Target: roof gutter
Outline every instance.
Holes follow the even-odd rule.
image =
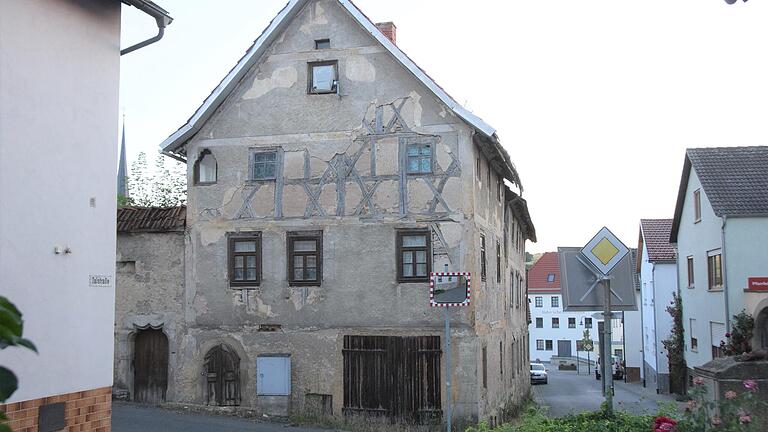
[[[120,51],[121,56],[145,47],[158,41],[164,36],[165,27],[173,21],[173,18],[169,16],[168,12],[163,9],[150,0],[123,0],[123,3],[133,6],[145,13],[153,17],[156,21],[158,29],[158,34],[155,36],[144,41],[131,46]]]

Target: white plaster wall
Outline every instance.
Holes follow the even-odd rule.
[[[624,343],[625,347],[624,352],[626,367],[633,368],[640,368],[642,380],[643,370],[642,361],[643,363],[641,312],[638,307],[638,311],[628,311],[624,312],[624,320],[623,324],[624,336]],[[638,289],[634,291],[636,305],[642,304],[640,298],[641,293]]]
[[[642,316],[642,344],[644,356],[644,360],[654,371],[658,372],[656,334],[656,325],[654,283],[654,264],[648,260],[648,251],[646,245],[643,243],[642,258],[640,266],[641,297],[640,308]]]
[[[25,315],[24,335],[37,345],[40,354],[14,348],[3,350],[3,365],[15,371],[20,380],[20,387],[10,401],[18,401],[112,385],[114,287],[89,287],[89,274],[108,275],[114,279],[119,55],[120,1],[0,0],[0,294],[9,297]],[[71,248],[72,254],[53,254],[54,246]]]
[[[571,340],[571,355],[576,357],[576,341],[583,339],[584,325],[584,317],[591,317],[596,312],[564,312],[562,306],[563,297],[559,294],[541,294],[535,293],[528,296],[530,302],[531,318],[532,322],[529,326],[529,346],[530,358],[532,362],[542,361],[549,362],[552,356],[557,356],[557,340]],[[537,339],[554,341],[552,351],[542,350],[537,350],[536,343]],[[598,320],[593,318],[592,328],[589,329],[591,339],[595,340],[595,347],[597,347],[598,335]],[[568,328],[568,317],[576,318],[576,329]],[[556,329],[552,329],[552,320],[555,316],[560,318],[560,326]],[[551,307],[551,300],[553,296],[558,298],[560,307],[555,308]],[[543,307],[537,308],[535,302],[537,296],[543,297]],[[543,317],[543,328],[536,328],[536,317]],[[614,328],[613,340],[621,339],[619,332]],[[586,358],[586,353],[580,351],[578,356]],[[590,356],[594,361],[596,353],[592,352]]]
[[[673,322],[671,316],[667,313],[666,308],[673,303],[673,295],[677,290],[677,268],[675,264],[655,264],[654,279],[653,278],[655,299],[654,304],[655,310],[656,348],[657,373],[669,373],[669,367],[668,354],[663,346],[662,341],[668,338],[671,334]]]
[[[768,277],[768,217],[752,217],[748,218],[728,218],[726,222],[725,235],[725,267],[726,281],[728,288],[730,317],[744,310],[756,317],[759,312],[758,305],[764,300],[768,299],[768,292],[745,292],[749,277]]]
[[[708,291],[707,252],[721,248],[721,219],[714,214],[711,205],[693,167],[689,176],[687,189],[682,211],[678,234],[678,277],[683,305],[683,319],[685,335],[685,358],[689,368],[699,366],[711,360],[710,321],[725,323],[724,291]],[[701,220],[696,223],[694,215],[693,194],[696,189],[701,189]],[[688,289],[687,276],[687,256],[694,256],[694,273],[695,286]],[[698,351],[692,351],[690,345],[691,331],[690,318],[695,318],[696,326],[693,330],[698,342]]]

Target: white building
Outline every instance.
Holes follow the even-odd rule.
[[[633,267],[633,281],[635,285],[635,289],[633,293],[635,297],[635,305],[637,305],[637,310],[631,311],[625,311],[621,313],[622,317],[621,322],[623,326],[623,333],[624,355],[623,360],[625,363],[625,381],[630,382],[639,382],[644,378],[643,371],[643,350],[642,335],[641,294],[639,278],[635,268],[637,261],[637,249],[630,249],[630,251]]]
[[[589,353],[590,359],[594,363],[597,354],[598,324],[602,319],[596,318],[603,313],[597,311],[581,312],[565,312],[563,308],[560,271],[557,252],[546,252],[528,271],[528,296],[531,314],[531,324],[529,324],[530,356],[531,361],[548,362],[562,358],[565,362],[575,362],[577,356],[586,360],[588,354],[581,350],[579,342],[579,350],[577,354],[577,343],[583,339],[585,330],[589,331],[590,338],[594,340],[595,352]],[[613,319],[613,355],[623,358],[623,328],[620,319]]]
[[[19,308],[24,317],[24,336],[36,345],[39,353],[11,347],[2,351],[2,363],[17,375],[20,387],[1,408],[9,414],[13,430],[37,430],[38,421],[73,430],[108,430],[110,424],[113,342],[117,141],[121,2],[82,0],[0,0],[0,204],[0,292]],[[166,25],[171,20],[150,1],[122,0],[148,13]],[[75,406],[87,410],[88,416],[76,416]]]
[[[687,150],[672,228],[670,241],[677,246],[678,281],[683,304],[683,321],[686,341],[685,358],[689,371],[721,355],[720,344],[731,325],[732,317],[744,310],[756,318],[756,329],[753,348],[768,348],[768,245],[768,146],[755,147],[701,148]]]
[[[640,278],[642,295],[639,307],[642,313],[642,339],[644,386],[653,388],[659,393],[666,394],[670,392],[669,366],[668,356],[661,341],[670,338],[672,326],[672,318],[666,310],[673,300],[673,295],[677,290],[677,272],[674,246],[669,243],[672,219],[641,219],[640,224],[637,267]]]

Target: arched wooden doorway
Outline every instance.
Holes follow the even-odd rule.
[[[204,368],[206,372],[206,399],[208,405],[229,406],[239,406],[241,398],[240,393],[240,358],[232,348],[225,344],[220,344],[209,350],[205,357]]]
[[[157,404],[165,401],[168,379],[168,340],[161,329],[142,329],[136,333],[133,365],[134,369],[134,401],[152,404]]]

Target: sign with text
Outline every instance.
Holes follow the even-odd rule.
[[[94,287],[112,287],[112,275],[89,275],[89,286]]]
[[[768,291],[768,277],[749,277],[748,280],[747,290],[752,291]]]
[[[430,305],[433,307],[456,307],[469,305],[470,301],[470,272],[432,272],[430,275]]]

